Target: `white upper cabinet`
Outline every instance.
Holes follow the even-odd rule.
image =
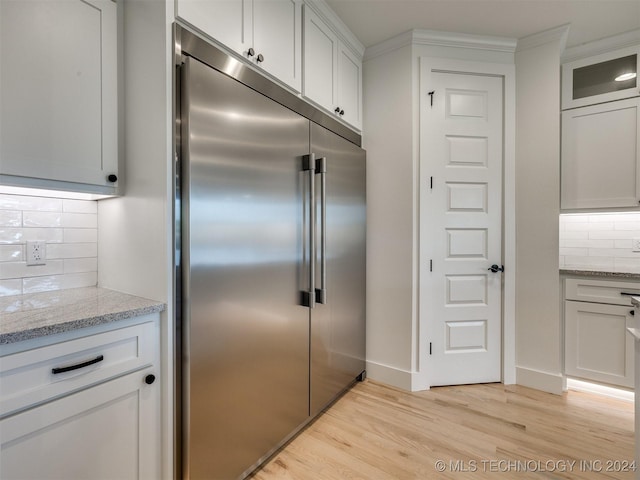
[[[118,71],[117,4],[111,0],[44,0],[24,1],[8,0],[0,3],[0,183],[4,184],[63,189],[109,194],[118,193]]]
[[[640,95],[640,90],[637,75],[640,62],[640,46],[633,46],[611,52],[566,63],[562,67],[563,78],[562,91],[562,109],[567,109],[638,96]]]
[[[177,5],[177,13],[179,17],[194,26],[213,39],[239,54],[287,85],[299,93],[302,85],[301,76],[301,18],[302,0],[178,0]]]
[[[302,82],[302,60],[301,55],[302,21],[301,16],[302,6],[300,0],[254,0],[253,6],[254,18],[253,16],[254,49],[255,53],[252,59],[262,68],[291,87],[297,92],[301,92]]]
[[[333,29],[315,12],[306,4],[304,10],[303,55],[304,60],[303,77],[303,95],[308,99],[319,105],[359,130],[362,125],[362,60],[355,55],[340,39]]]
[[[640,97],[562,111],[561,209],[583,209],[629,207],[638,207],[640,199]]]

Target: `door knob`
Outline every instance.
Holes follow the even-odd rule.
[[[497,264],[493,264],[493,265],[487,269],[493,273],[502,272],[504,272],[504,266],[498,266]]]

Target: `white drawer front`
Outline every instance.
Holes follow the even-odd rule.
[[[631,297],[624,293],[631,293],[635,295],[640,295],[640,282],[625,282],[604,280],[570,279],[565,279],[565,300],[571,300],[618,305],[631,306]]]
[[[154,360],[154,348],[158,335],[157,322],[148,322],[75,339],[6,356],[0,358],[0,417],[1,417],[102,381],[151,365]],[[80,367],[56,373],[54,371],[67,367]]]

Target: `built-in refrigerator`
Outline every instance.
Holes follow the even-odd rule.
[[[180,471],[185,479],[243,479],[358,379],[365,378],[365,153],[358,145],[358,135],[186,30],[177,29],[177,120],[178,182],[176,201],[177,288],[180,307],[177,330],[181,348],[178,354]]]

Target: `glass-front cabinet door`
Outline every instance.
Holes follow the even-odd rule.
[[[563,65],[562,100],[562,110],[567,109],[639,96],[640,92],[637,75],[638,71],[640,52],[640,46],[634,46],[612,52],[574,61]]]

